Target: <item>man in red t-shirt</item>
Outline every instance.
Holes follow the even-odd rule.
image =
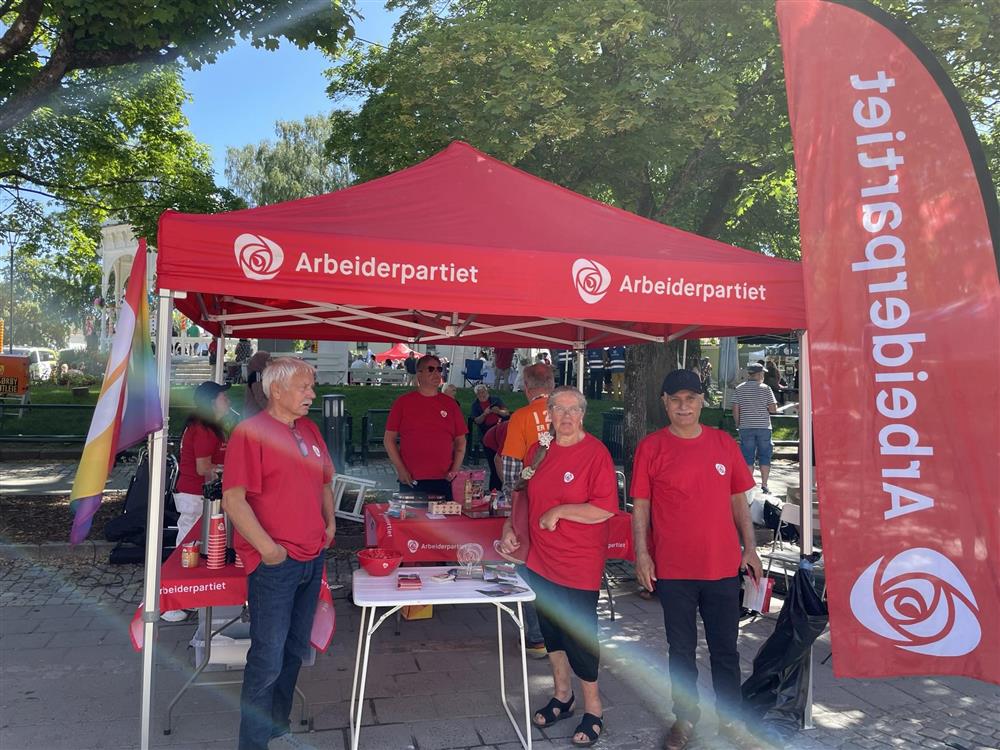
[[[689,743],[699,716],[695,654],[697,643],[697,612],[701,613],[712,663],[712,678],[722,734],[739,747],[758,747],[740,723],[740,668],[737,641],[740,608],[739,573],[742,567],[759,580],[762,568],[758,557],[745,493],[755,485],[735,441],[725,432],[699,424],[703,401],[701,378],[690,370],[669,372],[662,384],[662,397],[670,425],[642,439],[635,453],[631,491],[633,498],[633,531],[637,578],[641,585],[658,593],[664,613],[675,720],[664,746],[666,750],[683,750]],[[651,524],[653,554],[649,554],[648,535]]]
[[[451,497],[450,483],[458,473],[465,455],[467,427],[459,404],[452,398],[441,393],[442,369],[439,358],[433,355],[426,355],[418,360],[415,373],[417,389],[395,399],[387,419],[383,443],[396,471],[401,491],[416,490]]]
[[[299,359],[281,358],[273,360],[262,373],[262,388],[268,399],[266,410],[240,423],[229,438],[223,475],[223,507],[235,527],[234,544],[248,572],[248,596],[251,646],[247,656],[241,696],[240,750],[265,750],[271,738],[287,734],[295,685],[303,658],[309,654],[312,625],[324,569],[325,551],[336,533],[332,490],[333,464],[317,427],[306,415],[315,398],[313,369]]]

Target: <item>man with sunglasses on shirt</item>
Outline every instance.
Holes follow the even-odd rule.
[[[417,389],[396,399],[391,408],[386,424],[383,443],[397,474],[401,491],[416,490],[451,497],[450,483],[458,473],[465,455],[467,426],[459,404],[454,399],[439,392],[444,372],[439,358],[433,355],[425,355],[418,360],[416,370]]]
[[[312,625],[324,568],[325,552],[335,533],[334,500],[331,485],[335,469],[319,431],[306,414],[315,398],[313,367],[293,357],[274,359],[262,373],[262,388],[268,399],[266,410],[238,424],[229,440],[223,474],[223,507],[235,527],[234,545],[248,572],[248,597],[251,645],[247,657],[241,696],[241,717],[238,746],[240,750],[266,750],[270,739],[288,734],[294,690],[302,660],[309,654]]]

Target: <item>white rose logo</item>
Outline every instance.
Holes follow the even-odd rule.
[[[266,280],[275,278],[285,258],[281,247],[267,238],[253,234],[245,233],[236,238],[234,245],[235,256],[240,267],[246,277],[255,280]]]
[[[962,656],[974,650],[981,640],[981,628],[978,618],[978,606],[970,586],[952,561],[936,551],[925,548],[914,548],[900,553],[890,560],[880,557],[861,574],[852,588],[850,598],[851,609],[858,621],[871,631],[895,643],[898,648],[921,654],[944,657]]]
[[[572,275],[575,286],[582,300],[588,304],[595,304],[603,298],[608,290],[612,278],[607,268],[598,262],[586,259],[577,259],[572,265]]]
[[[410,553],[414,554],[418,551],[419,547],[419,542],[415,539],[410,539],[407,543],[407,547]]]

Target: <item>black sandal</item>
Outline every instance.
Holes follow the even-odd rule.
[[[572,740],[572,744],[577,747],[589,747],[595,744],[602,735],[604,727],[603,717],[598,717],[590,713],[585,713],[575,731]],[[575,736],[577,734],[584,734],[588,739],[584,741],[578,741]]]
[[[573,705],[575,701],[575,694],[571,694],[570,700],[564,702],[552,697],[545,707],[536,711],[534,715],[540,715],[544,719],[544,723],[539,723],[533,714],[532,721],[533,725],[540,728],[545,728],[573,715]],[[555,713],[557,709],[560,713]]]

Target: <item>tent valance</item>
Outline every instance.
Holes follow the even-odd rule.
[[[805,327],[800,265],[772,258],[710,240],[613,208],[527,174],[458,141],[426,161],[386,177],[326,195],[215,216],[166,212],[159,221],[158,286],[189,293],[176,307],[210,331],[231,336],[524,346],[657,341],[686,337],[750,334]]]

